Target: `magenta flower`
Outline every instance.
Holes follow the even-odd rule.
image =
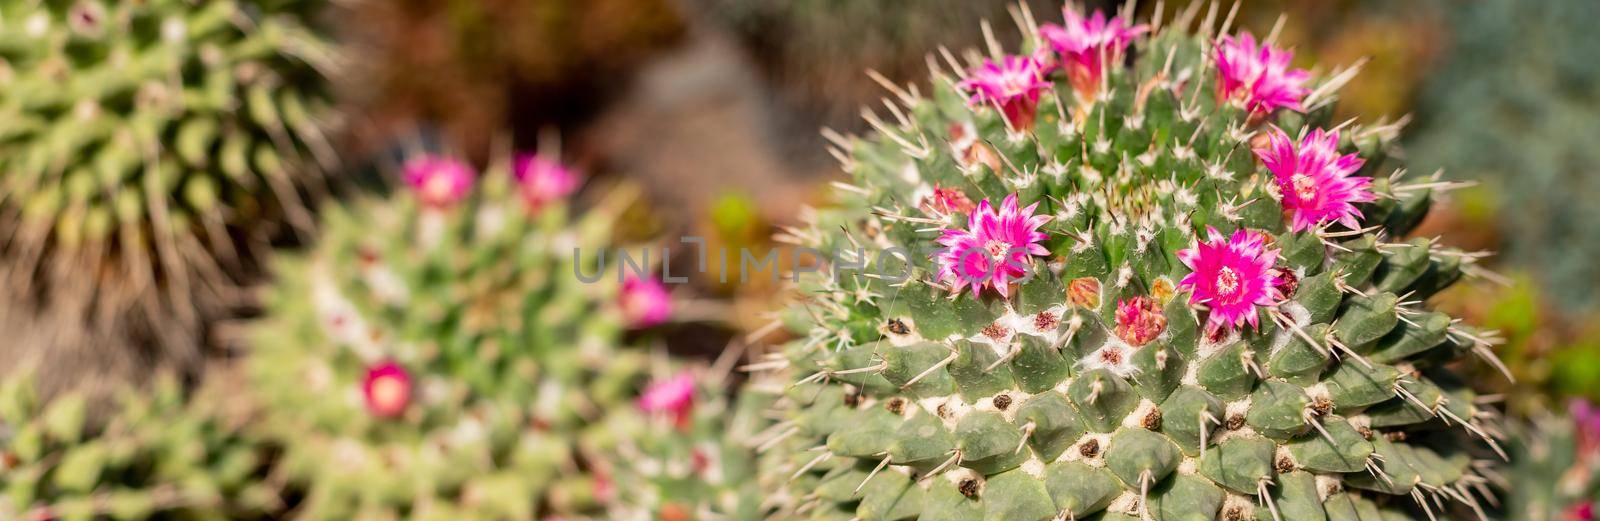
[[[1116,325],[1115,330],[1117,336],[1132,346],[1137,347],[1145,345],[1159,336],[1165,329],[1167,322],[1159,303],[1147,296],[1138,296],[1119,301],[1115,314]]]
[[[520,154],[515,158],[513,173],[518,182],[523,199],[531,210],[537,210],[552,202],[565,198],[575,191],[581,182],[577,173],[556,161],[537,154]]]
[[[391,361],[384,361],[369,367],[363,381],[363,392],[367,407],[373,415],[382,418],[391,418],[400,416],[409,404],[412,392],[412,379],[404,368]]]
[[[648,385],[637,401],[638,407],[647,413],[668,415],[674,419],[675,424],[681,426],[685,425],[694,404],[695,380],[691,373],[683,372],[667,380],[654,382]]]
[[[1266,248],[1263,234],[1241,229],[1226,239],[1215,228],[1207,227],[1208,239],[1204,242],[1196,241],[1190,248],[1178,252],[1177,257],[1193,271],[1178,282],[1180,289],[1191,289],[1190,305],[1205,305],[1209,307],[1208,331],[1217,331],[1238,326],[1247,321],[1253,328],[1259,325],[1255,306],[1269,306],[1275,303],[1278,295],[1277,280],[1273,268],[1280,251]]]
[[[626,320],[631,327],[642,328],[658,325],[665,322],[671,314],[672,303],[666,287],[654,279],[630,276],[623,281],[619,299],[621,309]]]
[[[448,208],[464,198],[470,191],[474,183],[475,173],[469,165],[459,159],[430,155],[425,155],[409,160],[403,167],[402,176],[405,182],[410,185],[423,205],[432,208]]]
[[[1298,145],[1280,129],[1272,128],[1268,133],[1269,145],[1253,151],[1276,177],[1281,194],[1283,209],[1292,215],[1292,229],[1296,232],[1336,221],[1352,229],[1358,229],[1361,213],[1354,204],[1375,200],[1376,196],[1368,190],[1372,179],[1365,177],[1349,177],[1363,165],[1364,161],[1356,154],[1340,155],[1338,150],[1339,134],[1316,129],[1302,139]]]
[[[952,291],[958,293],[970,284],[974,295],[979,295],[983,287],[993,287],[1001,296],[1009,296],[1009,282],[1026,275],[1029,255],[1045,256],[1049,253],[1040,242],[1049,236],[1038,229],[1052,218],[1047,215],[1032,215],[1037,203],[1021,209],[1017,208],[1017,194],[1010,194],[1003,202],[998,212],[991,205],[988,199],[981,201],[976,210],[969,215],[967,229],[946,229],[937,242],[947,248],[935,255],[935,259],[940,265],[938,278],[951,284]]]
[[[1595,510],[1593,501],[1582,501],[1582,502],[1571,505],[1564,510],[1560,521],[1595,521]]]
[[[1303,69],[1289,69],[1293,53],[1264,44],[1259,45],[1251,34],[1244,32],[1237,37],[1223,36],[1216,44],[1214,54],[1219,74],[1219,97],[1239,102],[1254,115],[1266,115],[1280,108],[1303,111],[1302,100],[1310,91],[1305,85],[1311,74]]]
[[[1600,453],[1600,408],[1585,399],[1570,399],[1568,403],[1568,409],[1575,427],[1580,459],[1588,459]]]
[[[969,77],[961,82],[958,87],[971,93],[970,103],[974,105],[986,104],[998,107],[1012,127],[1019,129],[1031,128],[1041,92],[1050,87],[1050,83],[1044,80],[1044,72],[1036,58],[1012,55],[1004,58],[998,63],[992,60],[985,60],[983,65],[972,70]]]
[[[1089,98],[1098,90],[1107,64],[1120,64],[1127,45],[1136,38],[1149,30],[1148,24],[1132,25],[1125,18],[1118,16],[1107,19],[1102,11],[1097,9],[1090,18],[1085,18],[1070,6],[1063,8],[1064,26],[1048,24],[1040,28],[1040,35],[1052,50],[1059,55],[1061,67],[1065,70],[1074,89],[1084,98]]]

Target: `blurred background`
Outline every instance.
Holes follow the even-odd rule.
[[[354,3],[355,16],[374,21],[350,36],[359,44],[358,73],[343,87],[345,99],[359,108],[352,139],[379,149],[396,128],[434,127],[473,154],[484,154],[495,128],[513,128],[521,140],[555,129],[584,169],[603,174],[623,173],[648,187],[649,203],[661,216],[646,232],[694,233],[724,245],[760,247],[804,205],[824,201],[828,182],[841,175],[820,144],[819,128],[864,132],[858,108],[885,95],[868,70],[899,83],[924,81],[925,57],[940,44],[956,49],[982,43],[978,20],[993,20],[1001,41],[1016,37],[1005,0],[411,0]],[[1600,34],[1582,25],[1600,16],[1600,4],[1591,0],[1426,0],[1403,2],[1348,0],[1254,0],[1241,5],[1240,25],[1262,35],[1281,23],[1281,41],[1295,49],[1301,65],[1366,63],[1342,99],[1341,115],[1368,120],[1410,117],[1406,146],[1412,169],[1480,183],[1462,191],[1419,232],[1464,248],[1497,252],[1490,263],[1506,284],[1461,290],[1441,298],[1446,306],[1504,334],[1502,354],[1518,378],[1515,411],[1567,394],[1600,398],[1600,324],[1595,319],[1600,290],[1600,234],[1592,230],[1600,210],[1600,60]],[[759,329],[776,287],[718,285],[713,272],[695,282],[697,292],[726,300],[733,330]],[[697,331],[681,341],[716,346],[728,332]],[[1057,2],[1025,1],[1040,16],[1056,17]],[[1091,2],[1086,7],[1117,8],[1110,2]],[[1156,7],[1145,1],[1139,7],[1145,17]]]

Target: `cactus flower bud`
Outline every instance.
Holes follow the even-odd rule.
[[[471,167],[464,162],[454,158],[426,155],[407,161],[402,174],[405,182],[410,185],[424,206],[438,209],[451,207],[466,196],[473,186],[475,175]]]
[[[515,159],[514,175],[519,183],[520,191],[530,210],[537,210],[554,201],[561,200],[572,194],[580,184],[580,180],[576,172],[552,159],[536,154],[521,154]]]
[[[369,411],[375,416],[383,418],[391,418],[400,416],[408,406],[412,391],[411,377],[403,367],[391,361],[385,361],[369,367],[363,382],[363,392]]]
[[[1115,315],[1117,336],[1129,344],[1136,347],[1143,346],[1156,338],[1165,330],[1167,322],[1159,304],[1151,298],[1144,295],[1119,301]]]
[[[672,305],[667,289],[658,281],[648,278],[630,277],[623,282],[619,298],[622,311],[626,320],[632,327],[643,328],[658,325],[665,322],[670,316]]]

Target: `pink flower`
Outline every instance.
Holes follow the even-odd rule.
[[[1595,521],[1594,504],[1592,501],[1584,501],[1579,503],[1571,505],[1564,510],[1560,521]]]
[[[1278,182],[1284,210],[1292,214],[1292,230],[1299,231],[1319,226],[1331,221],[1336,221],[1352,229],[1360,228],[1358,220],[1362,215],[1354,204],[1376,200],[1368,188],[1372,179],[1365,177],[1349,177],[1364,164],[1357,154],[1340,155],[1338,150],[1339,134],[1316,129],[1302,139],[1298,146],[1281,129],[1273,128],[1268,133],[1269,145],[1254,151]]]
[[[1116,325],[1115,331],[1118,337],[1134,347],[1143,346],[1158,337],[1165,329],[1167,322],[1159,304],[1152,298],[1145,296],[1137,296],[1119,302],[1115,313]]]
[[[1568,403],[1568,409],[1575,427],[1579,455],[1580,459],[1588,459],[1600,454],[1600,408],[1585,399],[1570,399]]]
[[[1045,256],[1048,252],[1040,242],[1049,237],[1038,229],[1052,218],[1047,215],[1032,215],[1037,203],[1018,210],[1017,194],[1010,194],[1003,202],[998,213],[985,198],[969,216],[967,229],[946,229],[937,242],[947,248],[934,256],[940,265],[938,279],[952,283],[952,291],[958,293],[970,283],[974,296],[979,295],[983,287],[992,287],[1003,296],[1009,296],[1009,281],[1026,275],[1028,255]]]
[[[1011,126],[1018,129],[1031,128],[1041,92],[1050,87],[1050,83],[1044,80],[1044,73],[1039,62],[1031,57],[1011,55],[1004,58],[998,63],[992,60],[985,60],[983,65],[972,70],[968,78],[962,81],[957,87],[971,92],[970,103],[974,105],[986,104],[999,107]]]
[[[459,159],[429,155],[425,155],[409,160],[403,167],[402,177],[412,188],[421,202],[426,206],[432,208],[448,208],[464,198],[470,191],[474,183],[475,173],[469,165]]]
[[[1214,54],[1219,74],[1219,96],[1225,99],[1238,101],[1253,114],[1266,115],[1281,107],[1303,112],[1301,101],[1310,91],[1305,85],[1311,74],[1304,69],[1289,69],[1293,53],[1264,44],[1258,46],[1253,36],[1246,31],[1237,37],[1223,36],[1216,44]]]
[[[521,195],[531,210],[537,210],[552,202],[565,198],[575,191],[580,183],[578,175],[571,169],[553,160],[537,154],[520,154],[515,158],[513,173],[519,183]]]
[[[623,314],[631,327],[641,328],[654,326],[665,322],[670,316],[672,305],[667,289],[657,280],[630,276],[623,281],[619,299]]]
[[[693,406],[696,386],[694,376],[686,371],[666,380],[654,382],[648,385],[637,401],[638,407],[647,413],[669,415],[677,425],[682,426],[686,424]]]
[[[1178,258],[1193,271],[1179,282],[1179,288],[1191,290],[1190,305],[1207,305],[1210,310],[1207,328],[1212,331],[1239,326],[1246,321],[1253,327],[1259,326],[1256,306],[1269,306],[1275,303],[1278,295],[1277,280],[1273,268],[1280,251],[1266,248],[1262,234],[1241,229],[1226,239],[1215,228],[1207,227],[1208,238],[1206,242],[1195,241],[1191,248],[1177,252]]]
[[[1097,9],[1090,18],[1085,18],[1069,5],[1063,9],[1065,25],[1048,24],[1040,28],[1040,36],[1060,57],[1062,68],[1066,70],[1070,82],[1078,93],[1085,98],[1091,97],[1099,88],[1107,64],[1120,64],[1123,53],[1130,42],[1150,29],[1147,24],[1132,25],[1123,17],[1113,17],[1107,20],[1103,12]]]
[[[398,417],[404,412],[410,401],[412,389],[412,379],[403,367],[391,361],[385,361],[369,367],[363,381],[363,392],[368,409],[375,416],[382,418]]]
[[[933,215],[946,216],[956,213],[970,213],[975,205],[961,190],[953,188],[945,188],[936,185],[933,189],[932,193],[925,196],[919,201],[918,205],[923,211]]]

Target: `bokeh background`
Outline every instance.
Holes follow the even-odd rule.
[[[940,45],[956,48],[982,44],[978,19],[1010,28],[1009,0],[452,0],[356,3],[357,16],[373,20],[354,35],[361,44],[361,80],[346,87],[348,99],[364,113],[353,133],[364,146],[381,148],[395,127],[436,129],[475,154],[484,153],[496,128],[512,128],[525,138],[557,130],[584,168],[604,174],[625,174],[648,187],[649,203],[661,216],[648,231],[705,235],[720,245],[760,247],[803,206],[824,201],[828,182],[841,176],[818,136],[823,126],[845,133],[866,131],[858,107],[877,103],[886,91],[867,74],[869,69],[896,83],[923,81],[926,57]],[[1412,168],[1479,184],[1460,191],[1419,232],[1467,249],[1497,252],[1486,264],[1504,276],[1504,284],[1463,289],[1442,297],[1445,305],[1504,334],[1501,354],[1517,377],[1510,407],[1517,412],[1569,394],[1600,398],[1600,261],[1600,234],[1592,229],[1600,214],[1600,93],[1600,33],[1585,26],[1600,15],[1600,4],[1589,0],[1421,0],[1401,2],[1350,0],[1253,0],[1240,7],[1239,24],[1260,34],[1277,29],[1301,65],[1366,62],[1337,107],[1344,118],[1410,118],[1405,140]],[[757,284],[718,285],[715,272],[696,281],[695,290],[728,306],[731,331],[759,329],[777,287]],[[681,341],[711,347],[730,331],[696,330]],[[1052,13],[1056,3],[1028,0],[1034,13]],[[1087,7],[1117,8],[1112,2],[1089,2]],[[1156,6],[1147,1],[1139,6],[1146,17]]]

